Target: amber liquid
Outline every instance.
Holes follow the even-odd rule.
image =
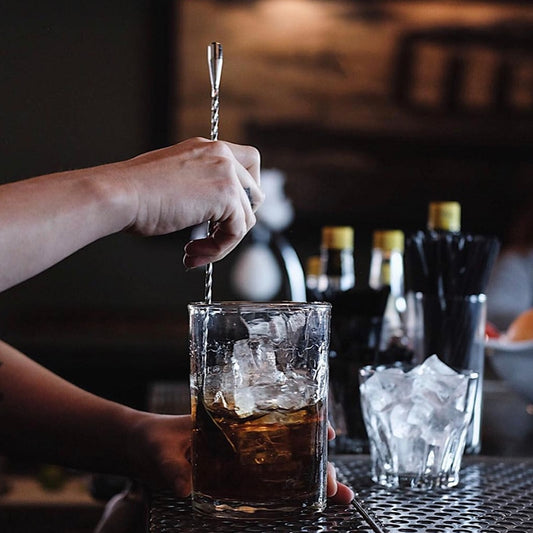
[[[193,499],[205,496],[220,503],[227,502],[230,507],[264,508],[272,505],[287,509],[303,507],[325,501],[327,417],[325,405],[320,403],[295,411],[278,410],[240,420],[233,412],[227,410],[213,411],[206,408],[200,397],[193,407]]]

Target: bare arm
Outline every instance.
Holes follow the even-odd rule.
[[[146,235],[156,235],[173,232],[210,220],[216,221],[212,237],[187,244],[184,262],[187,267],[195,267],[222,258],[234,248],[256,221],[244,188],[250,188],[256,209],[264,197],[259,187],[259,154],[254,148],[222,142],[213,142],[198,138],[142,155],[127,161],[80,170],[64,172],[25,180],[0,186],[0,254],[2,261],[0,272],[0,291],[8,288],[38,273],[99,238],[126,229]]]
[[[31,360],[5,343],[0,342],[0,451],[5,454],[94,471],[120,474],[139,478],[154,486],[173,486],[179,494],[186,495],[190,492],[190,465],[186,458],[190,445],[191,420],[189,416],[165,416],[141,412],[96,396],[74,386]]]

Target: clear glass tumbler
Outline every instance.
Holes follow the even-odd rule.
[[[423,490],[452,487],[458,484],[460,467],[465,445],[468,427],[474,410],[479,374],[472,371],[454,371],[433,355],[422,364],[414,367],[401,364],[363,367],[359,373],[362,410],[369,439],[371,460],[371,473],[373,481],[390,488],[405,488]]]
[[[223,517],[266,517],[299,511],[322,511],[326,504],[328,355],[331,304],[224,302],[211,304],[195,303],[189,305],[191,365],[191,394],[193,425],[192,457],[193,475],[193,510]]]

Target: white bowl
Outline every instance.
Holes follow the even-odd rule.
[[[510,342],[504,338],[498,339],[491,339],[486,342],[486,352],[489,359],[496,374],[510,385],[512,389],[524,397],[533,404],[533,341]]]

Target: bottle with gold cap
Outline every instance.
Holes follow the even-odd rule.
[[[403,283],[403,263],[404,241],[404,233],[400,230],[376,230],[373,234],[373,244],[371,258],[369,282],[369,286],[373,288],[378,289],[384,286],[390,286],[391,292],[396,298],[403,297],[404,290]],[[405,309],[398,309],[403,312]]]
[[[354,243],[354,229],[350,226],[327,226],[322,228],[321,251],[321,272],[318,283],[319,299],[331,302],[331,334],[329,356],[329,387],[328,407],[329,419],[336,432],[336,437],[329,445],[330,452],[339,453],[368,453],[369,447],[360,405],[358,375],[358,368],[373,363],[378,355],[380,320],[383,315],[389,292],[388,288],[377,290],[365,286],[356,287]]]
[[[308,257],[306,262],[305,277],[307,297],[307,301],[313,301],[320,300],[320,294],[318,291],[318,282],[321,272],[321,257],[318,255],[313,255]]]
[[[382,355],[388,351],[387,357],[396,360],[404,358],[407,342],[404,321],[404,317],[407,305],[405,300],[403,266],[403,254],[405,237],[402,230],[374,230],[372,241],[372,253],[370,261],[370,273],[367,285],[374,289],[389,288],[390,292],[383,317],[379,348]]]
[[[405,343],[405,331],[403,319],[406,308],[406,302],[404,292],[404,274],[403,267],[404,233],[400,230],[376,230],[373,234],[373,243],[370,267],[369,286],[374,289],[379,289],[389,286],[390,292],[383,318],[380,346],[380,351],[384,351],[393,344],[398,345]]]
[[[355,285],[354,250],[354,229],[350,226],[327,226],[322,228],[321,243],[321,272],[318,279],[318,290],[327,300],[329,295],[346,291],[352,289]]]
[[[454,201],[445,201],[443,202],[430,202],[428,210],[428,217],[427,228],[431,231],[442,231],[454,233],[457,233],[461,231],[461,207],[459,203]]]

